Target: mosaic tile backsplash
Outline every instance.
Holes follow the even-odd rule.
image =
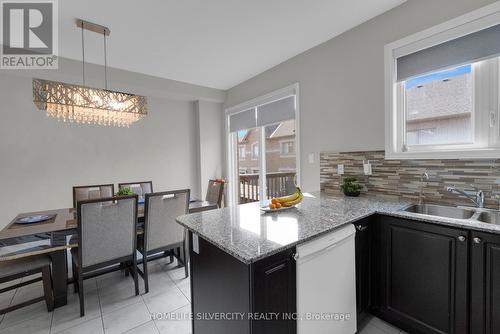
[[[390,198],[395,198],[418,202],[421,185],[421,175],[426,171],[429,176],[429,181],[423,181],[423,192],[426,203],[470,206],[474,204],[464,197],[446,191],[446,186],[453,186],[462,190],[474,192],[474,187],[483,190],[485,194],[485,206],[490,208],[499,209],[500,197],[500,159],[472,160],[385,160],[385,151],[368,151],[364,152],[322,152],[320,156],[321,176],[320,175],[321,190],[330,193],[339,194],[342,177],[347,176],[356,176],[364,188],[363,193]],[[363,160],[369,160],[372,165],[372,175],[366,176],[363,172]],[[344,164],[344,175],[337,175],[337,164]]]

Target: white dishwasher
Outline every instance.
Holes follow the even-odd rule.
[[[350,223],[348,226],[325,235],[297,247],[297,311],[298,315],[297,328],[298,334],[353,334],[357,332],[356,317],[356,293],[355,260],[355,227]]]

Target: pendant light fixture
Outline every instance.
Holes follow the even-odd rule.
[[[83,85],[78,85],[33,78],[33,95],[34,103],[39,110],[46,111],[47,116],[56,118],[64,121],[111,126],[127,127],[147,115],[147,104],[146,97],[137,95],[109,90],[107,86],[107,52],[106,39],[110,32],[109,28],[79,19],[76,22],[81,31],[82,43]],[[87,87],[85,77],[85,58],[84,29],[104,35],[104,69],[105,85],[104,89]]]

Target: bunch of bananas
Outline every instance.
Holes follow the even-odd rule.
[[[290,207],[300,203],[304,197],[299,187],[297,187],[294,193],[291,195],[283,197],[275,198],[272,199],[270,205],[269,203],[269,208],[272,209],[279,209],[283,207]]]

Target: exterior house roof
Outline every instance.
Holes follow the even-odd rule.
[[[290,121],[286,121],[279,123],[277,127],[269,137],[270,138],[275,138],[295,135],[295,121],[293,120],[288,120]]]
[[[429,119],[456,117],[472,113],[472,74],[454,77],[449,79],[434,81],[410,88],[406,92],[406,101],[408,113],[407,117],[408,121],[421,121]]]

